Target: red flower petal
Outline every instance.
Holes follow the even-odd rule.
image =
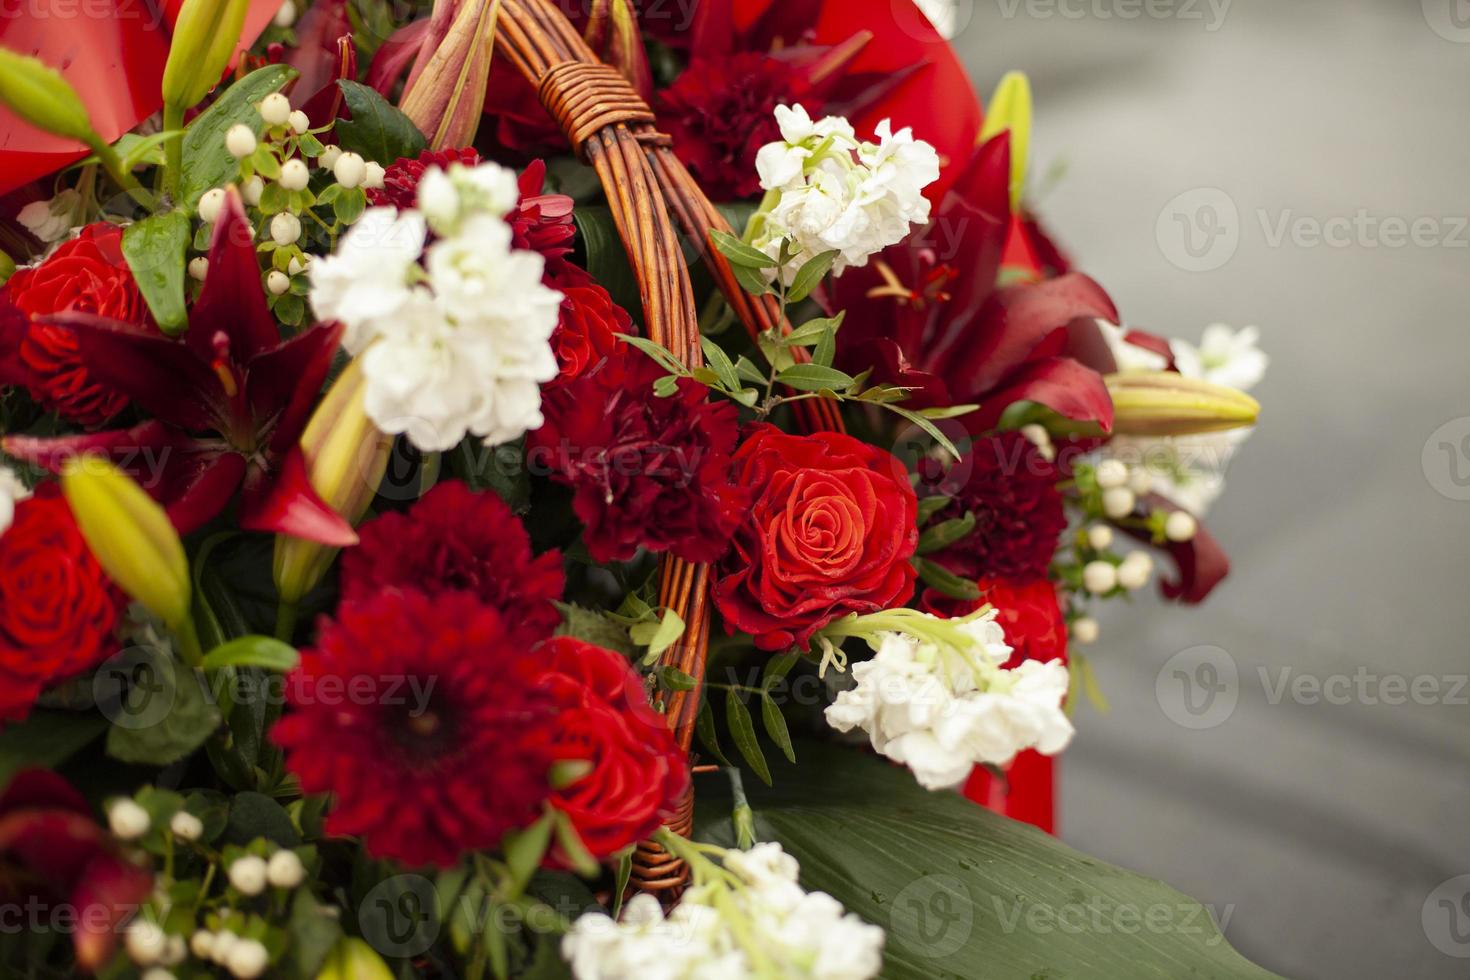
[[[254,228],[245,215],[238,189],[231,185],[226,191],[224,205],[215,223],[208,258],[208,272],[202,290],[190,313],[190,326],[184,340],[206,364],[219,357],[217,339],[222,333],[228,342],[229,360],[243,364],[254,356],[279,345],[280,333],[266,299],[257,257]]]
[[[323,500],[312,487],[307,473],[304,455],[299,446],[293,446],[279,463],[278,471],[269,485],[265,483],[265,475],[255,471],[245,485],[240,511],[240,525],[244,530],[285,534],[335,547],[348,547],[358,543],[358,536],[349,523]]]

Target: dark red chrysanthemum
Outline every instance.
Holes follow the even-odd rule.
[[[415,158],[400,158],[384,169],[384,187],[367,190],[368,203],[373,206],[390,206],[402,210],[416,208],[417,186],[425,171],[434,166],[447,170],[454,162],[473,167],[481,162],[481,156],[472,148],[433,151],[427,150]]]
[[[89,550],[66,503],[54,484],[47,484],[16,507],[13,523],[0,540],[0,722],[25,719],[42,688],[95,667],[119,649],[114,631],[125,600]]]
[[[432,595],[453,591],[465,591],[501,614],[517,642],[529,646],[549,637],[562,619],[553,602],[561,598],[565,582],[560,553],[553,551],[534,557],[527,532],[510,509],[495,493],[476,493],[460,481],[447,481],[434,487],[406,513],[388,513],[359,527],[360,545],[344,552],[341,569],[341,589],[344,602],[366,601],[387,589],[413,589]]]
[[[77,336],[69,327],[34,322],[35,318],[66,311],[95,314],[151,330],[151,317],[121,251],[121,228],[106,224],[95,224],[82,229],[78,237],[61,245],[37,267],[20,269],[5,285],[6,296],[31,322],[19,344],[19,357],[31,394],[47,408],[80,425],[98,426],[118,413],[128,402],[126,394],[93,378],[83,361]]]
[[[273,728],[272,738],[286,750],[286,765],[308,793],[331,793],[334,802],[324,825],[329,834],[359,835],[369,856],[398,860],[409,866],[451,866],[466,852],[496,847],[506,832],[532,823],[550,791],[547,727],[554,715],[551,696],[535,687],[532,674],[538,659],[496,611],[482,606],[475,596],[457,591],[430,598],[420,593],[386,591],[366,601],[343,604],[334,620],[320,619],[316,648],[303,650],[300,666],[287,678],[287,698],[292,710]]]
[[[1056,486],[1060,478],[1056,468],[1031,442],[1015,431],[977,440],[970,451],[946,473],[927,473],[933,489],[955,499],[935,518],[936,522],[974,513],[977,522],[972,533],[942,551],[928,556],[969,581],[999,577],[1021,583],[1046,575],[1066,523],[1061,496]]]
[[[781,139],[774,112],[778,105],[792,100],[799,73],[787,63],[762,53],[744,52],[731,55],[696,59],[658,99],[659,117],[672,138],[675,152],[714,200],[730,200],[755,196],[761,191],[755,164],[757,152],[763,145]]]
[[[707,388],[688,378],[678,380],[677,392],[667,399],[654,396],[653,384],[668,373],[652,360],[625,348],[573,381],[544,390],[545,426],[530,435],[528,460],[531,466],[574,488],[573,510],[586,526],[585,541],[592,558],[601,562],[629,560],[640,547],[669,552],[692,562],[712,562],[723,553],[745,510],[746,495],[731,483],[728,466],[739,435],[734,406],[709,401]]]

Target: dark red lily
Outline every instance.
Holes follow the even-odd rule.
[[[99,380],[124,393],[154,419],[127,430],[51,438],[12,436],[0,443],[11,454],[56,472],[68,458],[86,452],[107,453],[163,503],[180,532],[192,531],[222,511],[238,489],[242,491],[239,525],[248,530],[284,533],[338,547],[356,543],[356,533],[310,487],[297,443],[341,339],[339,324],[317,324],[284,342],[266,301],[254,246],[254,234],[236,190],[231,189],[214,229],[205,284],[190,313],[190,326],[181,339],[172,339],[120,321],[85,314],[62,313],[47,320],[76,330],[83,361]]]
[[[33,902],[72,909],[75,916],[74,949],[79,968],[93,973],[112,960],[121,926],[152,893],[152,874],[122,857],[106,831],[93,818],[86,802],[64,779],[46,770],[26,770],[15,776],[0,798],[0,901],[13,908],[27,907]]]

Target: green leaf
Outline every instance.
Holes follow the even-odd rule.
[[[122,251],[140,291],[160,329],[171,336],[180,335],[188,324],[184,293],[185,257],[191,232],[189,215],[179,209],[145,218],[126,227],[122,235]]]
[[[248,125],[259,137],[266,126],[256,106],[265,96],[277,91],[297,76],[298,72],[286,65],[268,65],[255,71],[224,89],[220,97],[195,119],[186,130],[183,142],[184,169],[181,178],[182,203],[191,210],[206,190],[234,182],[239,177],[239,163],[225,148],[225,133],[236,124]]]
[[[666,347],[649,339],[626,334],[618,334],[619,339],[633,346],[653,359],[666,369],[674,373],[685,373],[687,369]]]
[[[290,939],[282,965],[286,969],[288,976],[309,979],[318,976],[331,950],[343,935],[339,917],[320,904],[313,895],[310,888],[303,887],[297,890],[293,899],[287,930]]]
[[[815,318],[794,329],[783,338],[788,345],[805,346],[813,346],[820,342],[823,337],[839,329],[845,318],[845,310],[835,317],[827,318]]]
[[[981,594],[977,585],[973,582],[959,577],[937,563],[926,559],[917,559],[919,577],[924,583],[947,597],[958,600],[972,600],[979,599]]]
[[[181,759],[200,747],[220,725],[222,720],[220,711],[206,692],[199,673],[174,660],[166,651],[150,646],[133,647],[127,689],[116,709],[108,713],[113,723],[107,737],[106,752],[118,761],[163,767]]]
[[[736,690],[732,688],[727,691],[726,706],[727,722],[738,750],[752,770],[768,785],[772,782],[770,769],[757,739],[751,714]]]
[[[596,859],[588,850],[571,819],[562,811],[554,809],[550,811],[552,816],[556,841],[567,862],[576,872],[584,877],[594,877],[599,873],[600,867]]]
[[[664,666],[657,671],[661,685],[669,691],[693,691],[699,686],[696,678],[680,669],[670,666]]]
[[[790,762],[796,762],[796,756],[787,724],[783,714],[779,707],[768,692],[761,696],[762,717],[763,725],[768,735],[777,745]]]
[[[919,410],[918,414],[927,419],[936,420],[960,417],[977,411],[981,406],[977,404],[963,404],[959,405],[934,407]]]
[[[953,502],[953,497],[940,495],[921,498],[918,503],[918,511],[917,524],[922,527],[939,512]]]
[[[351,224],[358,220],[366,208],[366,195],[361,187],[343,190],[332,203],[333,210],[337,219],[345,224]]]
[[[531,507],[531,489],[530,476],[525,464],[524,438],[490,447],[485,446],[479,438],[467,436],[448,459],[456,474],[475,491],[492,490],[518,515],[524,515]]]
[[[522,893],[545,856],[550,845],[554,821],[552,813],[544,814],[527,828],[507,834],[503,845],[506,861],[511,873],[511,883],[516,895]]]
[[[961,455],[950,439],[942,432],[928,419],[913,411],[898,405],[888,404],[884,407],[914,423],[944,448],[954,459],[959,459]]]
[[[751,793],[760,840],[777,841],[801,862],[803,888],[830,893],[860,918],[885,928],[884,980],[971,978],[979,980],[1273,980],[1274,975],[1248,962],[1228,945],[1203,907],[1170,887],[1083,855],[1034,828],[989,812],[954,793],[931,793],[920,788],[908,771],[875,756],[829,744],[802,743],[799,767],[782,768],[776,788]],[[713,781],[700,791],[696,838],[733,847],[730,789]]]
[[[295,648],[275,638],[261,635],[248,635],[227,642],[213,649],[204,659],[204,669],[213,670],[228,666],[239,667],[253,666],[284,673],[294,668],[299,661],[299,653]]]
[[[371,88],[354,81],[343,79],[338,82],[352,118],[337,120],[334,130],[343,149],[360,154],[365,160],[377,162],[386,167],[404,157],[415,157],[427,147],[424,137],[407,116]]]
[[[834,362],[836,350],[835,335],[835,329],[827,329],[822,335],[813,351],[812,362],[820,366],[830,367]]]
[[[920,536],[917,549],[918,554],[923,555],[942,550],[973,533],[976,522],[975,513],[968,513],[962,517],[951,519],[925,529]]]
[[[779,382],[799,391],[844,390],[854,385],[854,378],[846,373],[836,369],[812,363],[794,365],[780,372],[776,378]]]
[[[706,751],[726,767],[733,766],[720,746],[712,708],[707,698],[702,704],[697,716],[696,725],[696,734]]]
[[[762,688],[767,691],[771,690],[774,686],[787,676],[801,658],[799,655],[793,653],[774,656],[768,660],[763,671]]]
[[[659,621],[636,624],[629,632],[634,643],[648,648],[643,663],[650,664],[656,660],[684,634],[685,624],[681,617],[673,609],[665,611]]]
[[[265,838],[282,847],[293,848],[299,846],[301,842],[296,829],[289,816],[279,803],[269,797],[255,791],[247,791],[236,794],[231,801],[228,819],[221,843],[244,846],[259,838]]]
[[[724,388],[730,391],[737,391],[741,389],[742,385],[733,363],[723,349],[716,343],[708,338],[702,337],[701,342],[707,361],[718,377]]]
[[[582,246],[583,264],[600,285],[610,293],[616,303],[627,311],[636,321],[641,322],[642,312],[641,294],[616,224],[607,205],[579,205],[572,214]]]
[[[772,285],[760,271],[740,265],[733,265],[732,270],[738,283],[747,292],[755,296],[762,296],[772,292]]]
[[[0,733],[0,788],[4,787],[17,772],[27,768],[55,768],[100,736],[107,727],[106,719],[96,714],[35,709],[24,721],[6,726]]]
[[[736,362],[735,366],[737,374],[742,381],[758,385],[765,385],[767,377],[749,358],[742,355]]]
[[[840,253],[836,249],[818,255],[806,262],[797,273],[787,294],[787,303],[797,303],[808,297],[832,268],[833,264]]]
[[[731,234],[717,230],[710,230],[711,241],[717,250],[728,259],[733,267],[757,270],[772,269],[778,267],[776,260]]]
[[[568,603],[555,603],[564,616],[564,622],[556,631],[556,636],[570,636],[633,658],[639,651],[631,640],[627,629],[609,618],[606,614]]]

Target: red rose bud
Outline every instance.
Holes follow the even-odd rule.
[[[1114,406],[1114,432],[1121,435],[1156,436],[1175,436],[1219,432],[1255,425],[1261,407],[1254,398],[1234,389],[1170,372],[1130,372],[1106,376],[1105,381]]]
[[[436,0],[429,33],[400,102],[401,109],[428,138],[430,149],[471,145],[482,115],[494,46],[494,36],[500,0]],[[442,24],[444,31],[435,44],[436,29]]]

